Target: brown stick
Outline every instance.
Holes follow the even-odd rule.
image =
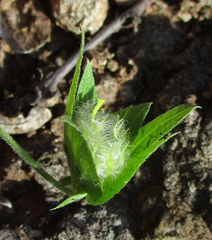
[[[144,11],[148,2],[150,1],[146,0],[142,0],[144,1],[140,1],[130,8],[125,12],[119,16],[108,25],[105,27],[98,33],[87,43],[85,44],[84,51],[85,52],[94,48],[100,43],[106,39],[112,34],[119,30],[122,26],[122,25],[125,21],[132,13],[137,11],[138,9],[141,15]],[[34,90],[34,94],[36,94],[37,98],[35,102],[33,103],[39,104],[40,101],[43,96],[45,96],[46,92],[49,90],[54,93],[57,89],[57,84],[75,67],[78,58],[79,52],[76,53],[76,54],[69,58],[65,64],[57,70],[56,71],[51,77],[43,81],[40,86],[39,86],[35,89]],[[29,98],[30,93],[29,95],[28,93],[25,97]],[[28,101],[24,101],[29,103],[29,99]],[[15,100],[18,101],[18,99]]]

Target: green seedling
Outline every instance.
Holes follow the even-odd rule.
[[[58,182],[42,169],[7,133],[0,129],[0,135],[22,158],[51,184],[69,196],[65,201],[60,204],[54,209],[62,207],[68,204],[86,197],[87,202],[92,205],[102,204],[110,199],[122,189],[130,180],[142,164],[155,150],[169,139],[178,133],[174,133],[169,135],[166,135],[187,116],[197,106],[185,105],[178,106],[162,115],[140,128],[143,121],[150,108],[151,103],[147,103],[129,107],[116,113],[112,113],[102,108],[104,101],[97,98],[92,71],[89,61],[88,61],[80,82],[80,78],[81,64],[83,56],[84,42],[84,33],[82,30],[82,36],[80,52],[68,98],[65,114],[61,119],[64,123],[64,150],[66,154],[70,171],[70,176],[64,178],[62,181]]]

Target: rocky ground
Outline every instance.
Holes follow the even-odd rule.
[[[146,121],[147,122],[168,110],[180,104],[187,103],[199,105],[202,109],[195,110],[174,130],[180,133],[154,153],[141,167],[133,178],[120,193],[104,204],[94,207],[83,201],[74,203],[55,211],[49,211],[66,197],[48,184],[19,158],[1,139],[0,144],[0,181],[1,185],[0,206],[0,240],[31,239],[123,239],[180,239],[212,239],[212,70],[212,4],[210,0],[195,1],[189,0],[156,0],[149,3],[143,15],[135,14],[126,22],[122,28],[92,50],[86,52],[86,57],[90,59],[94,74],[98,96],[106,101],[107,108],[114,110],[146,102],[153,102],[152,107]],[[18,33],[11,25],[7,30],[5,24],[1,30],[0,49],[0,126],[12,134],[16,141],[48,172],[58,180],[68,173],[66,158],[62,148],[63,134],[63,125],[58,120],[63,114],[73,71],[60,81],[56,95],[47,95],[42,104],[32,106],[20,100],[40,84],[42,77],[54,71],[65,63],[70,56],[79,48],[79,21],[83,25],[87,33],[86,37],[87,41],[102,27],[127,9],[128,5],[118,5],[113,1],[96,1],[98,7],[94,8],[90,0],[86,5],[72,7],[73,12],[85,12],[84,16],[78,15],[79,19],[71,21],[66,18],[68,9],[62,8],[61,12],[56,11],[57,7],[50,4],[41,5],[36,1],[18,1],[25,6],[25,16],[36,2],[29,26],[21,26]],[[8,6],[2,1],[2,22],[8,25],[9,9],[17,10],[15,6],[11,7],[7,1]],[[90,12],[93,8],[95,11],[92,19]],[[84,10],[76,11],[83,6]]]

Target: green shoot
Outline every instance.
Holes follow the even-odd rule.
[[[0,136],[32,167],[52,185],[70,196],[63,202],[54,209],[59,208],[85,197],[88,203],[94,205],[102,204],[110,199],[121,190],[134,175],[145,160],[164,143],[177,134],[177,133],[166,135],[177,125],[193,110],[199,107],[188,105],[180,105],[160,116],[144,126],[140,128],[150,108],[151,103],[147,103],[136,106],[131,106],[114,114],[100,107],[106,102],[97,98],[94,81],[90,64],[88,60],[85,70],[79,83],[84,44],[84,33],[82,30],[82,37],[79,58],[76,67],[66,106],[65,114],[61,119],[64,123],[64,150],[66,154],[70,171],[70,177],[65,177],[63,183],[59,183],[48,174],[6,133],[0,127]],[[73,190],[71,190],[65,185],[71,185]]]

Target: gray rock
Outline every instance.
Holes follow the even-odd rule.
[[[57,25],[66,30],[74,33],[78,35],[81,33],[80,27],[82,27],[85,32],[89,32],[93,34],[100,29],[107,15],[107,11],[109,7],[107,0],[79,0],[81,1],[75,0],[70,1],[62,0],[57,1],[49,1],[50,6],[53,18],[54,18]]]

